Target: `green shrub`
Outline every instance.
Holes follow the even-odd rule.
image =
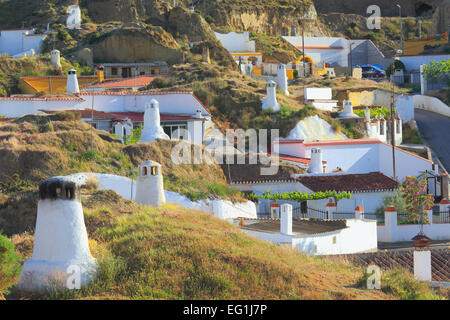
[[[389,78],[391,74],[392,70],[393,66],[394,67],[394,71],[397,70],[401,69],[402,70],[405,72],[406,70],[406,68],[402,61],[398,60],[394,60],[394,61],[386,70],[386,77]]]
[[[19,174],[16,173],[10,178],[8,182],[0,182],[0,191],[5,194],[11,194],[22,191],[27,190],[28,190],[34,187],[31,183],[26,180],[22,180],[19,175]]]
[[[5,290],[16,282],[21,270],[21,260],[19,256],[15,253],[14,248],[14,244],[9,241],[8,238],[0,234],[0,296],[7,291]]]

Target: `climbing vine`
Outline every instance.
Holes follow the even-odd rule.
[[[255,199],[278,200],[288,200],[296,202],[301,202],[309,200],[320,200],[329,198],[333,198],[337,201],[344,199],[351,199],[351,193],[347,192],[342,192],[330,191],[311,193],[313,194],[298,192],[300,191],[296,191],[281,193],[271,193],[269,189],[261,195],[256,195],[253,193],[250,195]]]

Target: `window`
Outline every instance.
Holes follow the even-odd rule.
[[[337,241],[336,236],[333,236],[332,240],[332,244],[336,244]]]
[[[151,175],[155,176],[156,174],[156,167],[151,167]]]
[[[118,68],[114,67],[112,67],[111,70],[111,74],[113,75],[117,75],[118,73]]]
[[[188,139],[187,131],[187,125],[185,124],[166,124],[168,125],[163,125],[163,129],[166,134],[172,139],[178,139],[183,140]]]
[[[143,175],[146,176],[148,175],[148,172],[147,167],[143,167]]]

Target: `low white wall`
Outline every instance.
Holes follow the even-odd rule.
[[[400,95],[397,97],[396,108],[397,113],[404,123],[414,120],[414,96],[404,95]]]
[[[445,116],[450,117],[450,107],[440,100],[440,99],[433,97],[421,95],[415,95],[413,96],[414,100],[414,108],[422,109],[425,110],[440,114]]]
[[[307,235],[292,239],[292,246],[306,253],[316,255],[324,255],[347,254],[376,250],[377,248],[377,227],[375,221],[362,219],[351,219],[346,220],[347,228],[340,230],[321,234]],[[335,238],[335,243],[333,243],[333,238]],[[314,247],[316,248],[314,253]]]
[[[253,218],[257,218],[257,212],[255,204],[249,201],[246,202],[233,204],[232,202],[218,199],[214,200],[201,200],[194,202],[186,197],[175,192],[165,191],[166,203],[172,203],[195,210],[201,210],[209,212],[222,219],[230,219],[242,217]],[[126,199],[131,200],[135,200],[136,190],[136,182],[126,177],[111,174],[91,173],[77,173],[77,174],[70,175],[81,184],[85,183],[88,179],[91,175],[98,181],[100,190],[112,190],[116,192]]]
[[[285,235],[280,233],[263,232],[241,229],[246,233],[261,240],[268,241],[275,244],[286,243],[291,243],[292,247],[311,255],[323,255],[346,254],[361,252],[372,251],[377,249],[377,229],[375,221],[362,219],[350,219],[346,221],[347,228],[340,230],[325,233],[308,235],[294,236]]]
[[[377,228],[377,233],[378,241],[383,242],[394,242],[411,241],[412,238],[419,233],[420,225],[398,225],[390,229],[385,225],[379,225]],[[426,235],[433,240],[450,240],[450,224],[432,224],[430,225],[424,225],[423,230]]]

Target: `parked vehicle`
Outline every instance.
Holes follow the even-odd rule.
[[[382,66],[371,64],[368,64],[364,65],[357,65],[353,67],[358,67],[362,68],[362,77],[365,78],[385,78],[387,73],[383,70]]]

